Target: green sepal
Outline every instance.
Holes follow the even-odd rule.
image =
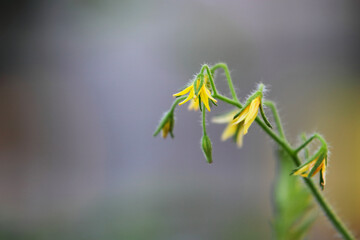
[[[266,125],[270,128],[272,128],[272,126],[268,119],[267,118],[264,112],[263,107],[262,100],[261,98],[260,107],[260,112],[263,119]]]
[[[199,108],[202,113],[202,103],[200,95],[197,97],[199,98],[198,103],[199,101]]]
[[[292,175],[298,170],[308,164],[312,161],[316,159],[319,155],[323,153],[323,148],[320,148],[318,152],[314,154],[311,158],[301,165],[295,169],[289,174]]]
[[[240,125],[237,125],[237,128],[235,133],[233,137],[232,138],[235,144],[237,139],[237,138],[240,131]]]
[[[216,106],[218,106],[213,100],[209,98],[212,103]]]
[[[240,115],[244,109],[245,109],[249,106],[252,101],[253,100],[260,95],[262,96],[262,93],[258,91],[256,92],[251,96],[248,98],[246,102],[242,108],[238,113],[234,115],[233,119],[234,119]]]
[[[173,115],[173,111],[169,110],[171,111],[166,112],[160,121],[159,125],[158,126],[153,134],[154,137],[156,137],[162,129],[167,122],[170,121],[170,134],[172,137],[173,139],[173,133],[172,133],[174,122]]]
[[[202,136],[201,143],[202,150],[206,159],[208,163],[212,163],[212,144],[210,139],[206,134]]]
[[[317,161],[316,162],[314,166],[310,171],[308,175],[308,178],[311,178],[313,174],[316,170],[321,164],[324,159],[325,157],[326,159],[326,152],[321,152],[323,153],[319,156]]]
[[[173,130],[175,123],[174,125],[175,122],[174,117],[172,112],[170,119],[170,128],[169,133],[171,138],[174,138]]]

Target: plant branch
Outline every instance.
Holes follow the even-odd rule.
[[[284,134],[283,129],[280,118],[277,112],[274,104],[270,102],[268,105],[272,110],[277,127],[278,127],[279,135],[278,135],[269,128],[266,125],[258,116],[255,120],[262,129],[277,143],[290,155],[294,162],[296,166],[300,166],[301,162],[297,154],[298,152],[308,144],[315,138],[318,138],[322,143],[326,145],[326,143],[322,137],[316,134],[299,147],[300,148],[295,149],[289,144]],[[329,204],[316,187],[314,183],[311,179],[307,178],[302,178],[313,196],[317,201],[321,208],[324,212],[337,231],[341,234],[344,239],[350,240],[355,239],[347,228],[333,210]],[[242,109],[242,105],[237,98],[234,90],[229,72],[227,67],[225,63],[220,63],[215,65],[211,69],[212,72],[219,68],[223,68],[227,76],[228,84],[233,96],[233,99],[230,99],[218,93],[214,93],[214,97],[222,101]]]

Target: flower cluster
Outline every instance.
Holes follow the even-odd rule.
[[[175,94],[173,94],[173,97],[177,97],[182,96],[188,94],[188,96],[186,99],[179,103],[179,105],[181,105],[191,100],[191,102],[188,108],[190,110],[198,110],[200,106],[201,107],[200,103],[203,102],[205,106],[208,110],[210,113],[211,109],[210,111],[209,98],[214,104],[218,103],[216,99],[212,97],[210,89],[209,77],[206,73],[203,77],[199,76],[196,80],[183,90]],[[197,92],[196,94],[196,90],[198,90]]]
[[[203,124],[203,136],[201,142],[201,147],[208,162],[212,163],[212,146],[211,141],[206,132],[205,116],[206,108],[210,113],[212,104],[216,105],[219,99],[237,107],[237,108],[225,114],[213,118],[211,122],[219,124],[228,124],[220,137],[223,142],[231,137],[239,148],[243,146],[243,137],[247,134],[252,123],[256,121],[261,125],[263,129],[273,128],[266,116],[263,109],[263,100],[264,84],[259,84],[258,88],[242,105],[239,101],[234,90],[230,79],[228,83],[233,97],[232,99],[228,98],[217,93],[213,78],[213,72],[217,67],[210,68],[205,64],[199,73],[192,82],[191,82],[180,92],[173,94],[176,99],[171,108],[164,116],[161,121],[154,134],[155,137],[162,130],[162,137],[166,138],[169,133],[173,138],[174,118],[174,111],[176,107],[190,101],[188,109],[196,111],[200,109],[202,112]],[[318,136],[317,137],[323,142],[323,146],[317,154],[316,154],[305,163],[293,171],[292,175],[298,175],[310,178],[320,171],[320,185],[323,189],[325,185],[325,175],[327,164],[327,153],[326,142]],[[262,119],[257,116],[260,111]],[[276,138],[285,138],[282,132],[282,136]],[[278,129],[280,133],[279,123],[277,122]],[[304,146],[309,143],[313,139],[310,139]],[[272,130],[267,130],[273,134]]]

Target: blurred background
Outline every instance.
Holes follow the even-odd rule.
[[[250,0],[144,1],[87,0],[79,1],[19,1],[3,0],[0,5],[0,239],[158,239],[162,240],[235,239],[271,239],[272,191],[276,168],[273,143],[255,123],[245,137],[243,149],[238,149],[231,141],[221,142],[220,136],[225,126],[209,124],[208,131],[213,143],[213,165],[207,164],[200,149],[201,130],[199,113],[189,112],[185,106],[176,109],[175,139],[152,138],[152,134],[163,112],[171,106],[174,94],[197,73],[203,63],[214,64],[222,60],[229,65],[241,101],[262,81],[269,87],[268,98],[278,102],[286,133],[292,144],[298,143],[298,135],[304,131],[309,134],[319,130],[330,143],[332,153],[329,160],[327,187],[323,192],[351,229],[360,236],[360,107],[360,3],[356,0],[289,1],[285,0]],[[311,231],[309,239],[332,239],[338,236],[319,210],[317,221]],[[221,92],[230,96],[221,72],[216,79]],[[208,116],[214,116],[231,108],[220,103]]]

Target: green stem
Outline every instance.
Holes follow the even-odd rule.
[[[213,74],[216,69],[221,68],[224,70],[228,83],[228,85],[230,89],[233,100],[239,102],[239,101],[236,94],[231,77],[227,64],[223,63],[219,63],[213,66],[212,65],[211,71]]]
[[[227,103],[235,106],[239,108],[242,108],[242,104],[238,101],[233,100],[229,98],[219,94],[217,94],[215,95],[214,93],[213,97],[223,101]]]
[[[298,153],[300,151],[305,147],[313,140],[316,138],[321,142],[323,146],[327,148],[327,145],[325,140],[318,134],[315,134],[312,136],[304,142],[304,143],[294,150],[294,153]]]
[[[205,113],[206,115],[206,109],[204,104],[203,103],[202,116],[202,120],[203,134],[204,136],[207,135],[206,128],[206,118]]]
[[[269,127],[268,129],[267,125],[258,117],[257,116],[255,120],[262,129],[276,142],[291,156],[295,155],[294,154],[294,152],[292,148],[286,139],[279,136],[272,130]],[[300,162],[299,163],[300,165]]]
[[[274,102],[270,101],[265,101],[264,104],[269,107],[272,111],[273,116],[279,133],[280,137],[284,138],[285,140],[285,136],[281,121],[281,119],[280,118]]]
[[[204,70],[206,70],[208,75],[212,90],[213,90],[213,95],[217,95],[218,93],[218,92],[214,83],[213,76],[212,78],[213,74],[210,69],[208,65],[204,64],[201,70],[201,72],[202,74]]]
[[[307,159],[309,158],[309,152],[308,148],[305,148],[304,153],[304,158]],[[306,135],[304,132],[301,136],[302,139],[305,143],[306,139]]]
[[[347,240],[355,240],[355,238],[352,234],[342,222],[331,207],[330,205],[322,195],[311,179],[306,178],[302,178],[310,190],[312,194],[328,218],[331,223],[332,223],[334,227],[343,238]],[[294,158],[296,157],[292,156],[294,160]]]
[[[171,111],[172,113],[178,104],[179,103],[188,97],[184,96],[182,97],[176,98],[176,99],[173,103],[170,109],[170,113]]]

